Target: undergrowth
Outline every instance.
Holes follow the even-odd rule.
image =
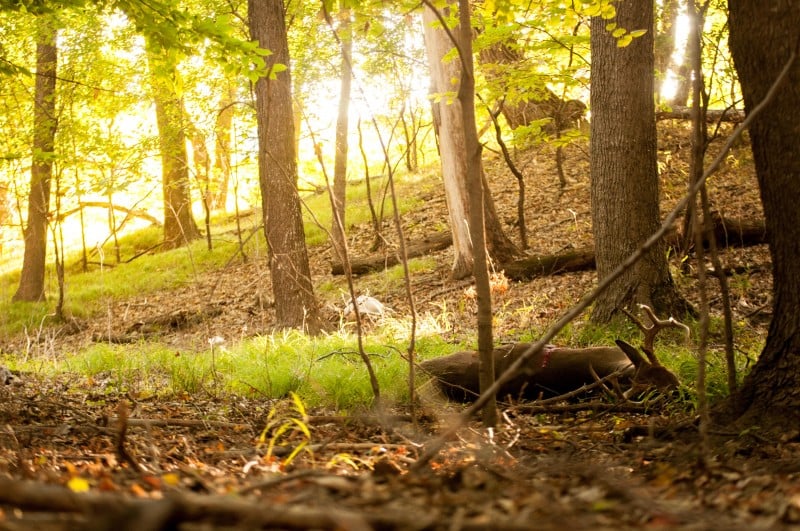
[[[155,395],[242,396],[269,399],[285,398],[294,392],[310,407],[327,407],[342,411],[364,408],[372,402],[372,392],[367,373],[355,347],[355,337],[344,331],[312,338],[293,330],[254,338],[232,345],[210,345],[209,349],[197,352],[177,351],[174,347],[149,341],[133,345],[96,344],[80,352],[68,355],[64,360],[32,358],[26,361],[16,360],[15,368],[47,374],[65,372],[83,375],[85,386],[99,393],[129,394],[139,397]],[[408,399],[408,381],[407,342],[405,338],[394,339],[381,333],[367,336],[364,346],[378,376],[382,398],[388,403],[406,403]],[[454,347],[435,334],[418,338],[416,352],[419,360],[451,353]]]

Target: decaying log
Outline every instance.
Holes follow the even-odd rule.
[[[589,270],[595,268],[595,256],[593,248],[585,248],[553,255],[532,256],[509,263],[500,266],[508,279],[521,281],[539,277],[569,272]],[[765,225],[763,219],[747,220],[741,220],[733,218],[725,218],[716,212],[712,212],[713,229],[718,247],[743,247],[768,243]],[[679,233],[674,230],[665,237],[670,246],[676,247],[680,245],[681,237]],[[708,246],[708,241],[703,242]]]
[[[427,254],[444,249],[452,245],[452,235],[449,233],[437,233],[419,240],[409,241],[406,246],[406,255],[410,258],[427,255]],[[356,258],[351,260],[352,274],[358,275],[386,269],[400,263],[399,258],[395,253],[387,254],[383,253],[362,258]],[[344,269],[341,263],[333,263],[331,271],[332,275],[340,275],[344,274]]]
[[[310,506],[266,504],[262,501],[230,496],[199,495],[187,493],[169,492],[160,500],[133,499],[116,494],[95,492],[75,493],[65,487],[31,481],[23,481],[0,478],[0,504],[24,510],[80,514],[86,519],[86,529],[148,530],[157,529],[177,529],[181,523],[196,522],[212,526],[243,526],[237,528],[258,529],[266,528],[277,529],[409,529],[424,528],[434,523],[433,515],[403,514],[396,511],[385,511],[381,514],[359,513],[352,510]]]
[[[720,121],[734,123],[741,123],[745,117],[744,111],[733,109],[708,109],[706,112],[706,121],[709,123],[715,123]],[[688,120],[692,119],[692,111],[690,107],[676,107],[669,111],[660,111],[656,113],[656,119],[659,120],[673,119]]]
[[[725,218],[716,211],[711,213],[713,228],[716,239],[718,245],[724,247],[730,246],[735,247],[742,247],[769,243],[768,242],[767,234],[764,219],[753,219],[743,220],[732,218]]]
[[[558,254],[531,256],[503,264],[499,267],[509,279],[522,281],[542,276],[595,269],[595,256],[593,248],[587,247]],[[714,232],[718,246],[723,247],[733,246],[742,247],[767,243],[766,229],[762,218],[745,220],[724,217],[713,211],[712,218]],[[421,256],[447,248],[453,243],[450,233],[437,233],[419,240],[409,241],[407,248],[408,258]],[[397,254],[381,254],[353,259],[351,263],[353,274],[359,275],[385,269],[400,263]],[[678,246],[680,242],[680,235],[674,231],[666,237],[670,245]],[[335,263],[332,267],[332,275],[344,274],[342,265]]]
[[[564,253],[553,255],[531,256],[509,263],[503,264],[501,268],[509,279],[516,280],[526,280],[541,276],[545,276],[569,272],[593,269],[595,265],[595,254],[593,248],[585,248]]]

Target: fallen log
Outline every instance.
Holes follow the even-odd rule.
[[[406,253],[408,258],[423,256],[433,252],[445,249],[452,244],[452,235],[449,233],[437,233],[419,240],[409,241],[406,246]],[[357,275],[383,270],[393,266],[399,264],[400,260],[396,253],[382,253],[362,258],[356,258],[351,260],[351,266],[352,274]],[[331,267],[331,273],[334,275],[340,275],[344,274],[344,266],[340,263],[333,263]]]
[[[595,254],[593,248],[589,247],[565,253],[553,255],[531,256],[508,263],[503,264],[501,268],[508,279],[517,280],[526,280],[542,276],[546,276],[570,272],[595,269]]]
[[[706,112],[706,122],[711,123],[721,122],[738,123],[744,121],[745,116],[744,111],[733,109],[708,109]],[[656,120],[676,119],[687,120],[692,120],[692,109],[688,107],[676,107],[669,111],[658,111],[656,114]]]
[[[595,254],[593,248],[588,247],[564,253],[553,255],[532,256],[501,265],[506,277],[512,280],[522,281],[544,276],[595,269]],[[714,237],[719,248],[730,247],[744,247],[768,243],[764,220],[742,220],[722,217],[718,212],[712,212],[712,218]],[[665,238],[670,246],[677,247],[681,244],[682,237],[677,230],[673,230]],[[703,243],[708,246],[707,238]]]
[[[593,247],[586,247],[558,254],[530,256],[502,264],[499,269],[503,270],[508,278],[514,280],[528,280],[538,277],[593,269],[595,265],[595,256]],[[767,235],[763,219],[752,219],[744,220],[723,217],[718,212],[712,212],[713,229],[718,247],[743,247],[767,243]],[[419,240],[409,241],[407,248],[407,258],[422,256],[449,247],[452,243],[451,233],[437,233]],[[351,263],[353,275],[359,275],[385,269],[399,263],[399,257],[395,254],[386,254],[382,254],[353,259]],[[676,229],[666,236],[669,245],[676,247],[680,245],[681,237]],[[342,264],[333,263],[331,273],[335,275],[345,274]]]
[[[254,529],[268,528],[275,529],[412,529],[428,527],[434,523],[433,515],[411,515],[393,511],[385,511],[380,514],[360,513],[349,509],[292,505],[266,504],[261,500],[251,500],[242,497],[166,492],[163,499],[155,500],[132,498],[110,493],[96,492],[76,493],[65,487],[31,481],[0,478],[0,505],[24,510],[18,523],[25,524],[25,511],[33,511],[75,514],[82,516],[83,529],[105,529],[132,530],[177,529],[182,523],[201,523],[208,527],[227,527]]]
[[[711,213],[714,234],[716,238],[716,243],[721,247],[743,247],[768,243],[767,234],[764,219],[755,219],[741,220],[733,218],[725,218],[716,211]]]

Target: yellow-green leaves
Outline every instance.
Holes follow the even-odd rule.
[[[617,47],[621,48],[627,46],[636,38],[643,36],[648,31],[644,29],[634,30],[629,32],[625,28],[619,27],[616,22],[611,22],[605,25],[605,30],[610,33],[617,41]]]
[[[645,34],[648,30],[636,30],[628,32],[620,27],[612,32],[612,36],[617,39],[617,47],[621,48],[628,46],[632,42],[634,38],[640,37]]]
[[[599,17],[606,20],[613,19],[616,15],[616,9],[610,0],[599,0],[599,1],[575,3],[575,11],[582,15],[592,17]]]

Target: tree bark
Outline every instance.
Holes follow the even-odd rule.
[[[426,47],[432,82],[432,89],[436,96],[432,104],[442,166],[442,171],[455,255],[450,275],[455,279],[461,279],[471,275],[473,268],[473,247],[469,233],[469,193],[467,174],[466,148],[461,103],[456,97],[461,77],[461,65],[458,59],[445,61],[445,56],[453,47],[450,36],[442,28],[437,28],[439,21],[429,6],[423,10],[423,19]],[[498,261],[506,261],[516,252],[516,248],[505,234],[495,212],[490,192],[484,183],[483,189],[487,243],[492,258]]]
[[[36,62],[35,96],[33,122],[33,147],[27,223],[24,234],[25,243],[23,261],[19,286],[13,298],[14,301],[40,301],[45,299],[44,281],[45,274],[48,219],[55,137],[57,128],[56,101],[57,48],[56,41],[56,31],[45,15],[38,17]]]
[[[166,248],[177,248],[201,236],[193,216],[188,158],[186,143],[186,128],[188,124],[182,98],[175,90],[178,76],[176,59],[173,52],[164,48],[150,36],[146,43],[150,73],[150,80],[155,104],[162,164],[162,181],[164,212],[164,240]]]
[[[358,275],[383,270],[401,263],[396,252],[390,253],[380,253],[365,257],[350,259],[351,274]],[[407,258],[423,256],[450,247],[452,243],[452,233],[437,233],[418,240],[406,242],[406,254]],[[341,275],[345,273],[341,262],[333,261],[331,269],[331,275]]]
[[[763,352],[737,392],[733,394],[725,405],[722,417],[728,420],[738,418],[741,424],[778,427],[797,426],[800,421],[800,244],[800,186],[800,128],[800,62],[795,58],[787,77],[777,91],[774,98],[749,127],[755,165],[765,216],[773,270],[773,317]],[[793,53],[797,53],[800,40],[800,9],[794,0],[770,0],[758,3],[742,0],[730,0],[730,46],[742,89],[747,114],[761,102]]]
[[[269,264],[275,301],[276,326],[280,328],[300,328],[316,334],[320,328],[317,303],[314,294],[304,233],[300,199],[297,189],[298,176],[296,155],[288,45],[283,0],[248,0],[250,35],[262,47],[273,52],[266,59],[268,74],[258,79],[255,87],[259,145],[258,163],[265,231],[269,252]],[[284,71],[275,70],[276,65],[286,66]]]
[[[606,22],[599,18],[593,18],[591,36],[592,67],[591,72],[591,143],[590,150],[592,219],[598,276],[602,280],[660,227],[655,115],[653,94],[653,4],[646,2],[623,2],[617,7],[617,23],[628,30],[646,29],[647,33],[624,48],[619,48],[615,39],[605,28]],[[616,280],[596,301],[592,317],[595,322],[607,322],[618,309],[644,303],[662,314],[683,314],[688,309],[677,292],[669,272],[666,255],[666,244],[662,242],[653,247],[635,266]]]

